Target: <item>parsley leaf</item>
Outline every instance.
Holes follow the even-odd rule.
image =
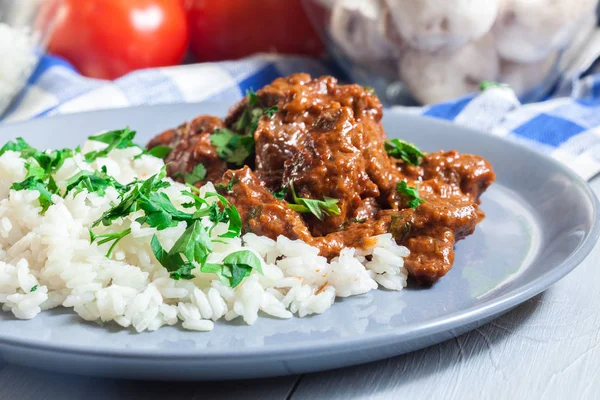
[[[184,179],[186,184],[194,185],[195,184],[205,179],[207,171],[203,164],[199,163],[193,169],[191,173],[186,173]]]
[[[77,194],[86,188],[90,194],[94,192],[103,197],[108,187],[113,187],[119,190],[125,187],[117,181],[111,176],[107,172],[106,166],[102,166],[101,171],[81,171],[67,180],[65,196],[72,190],[76,190]]]
[[[233,288],[239,285],[244,278],[250,275],[253,269],[263,275],[260,259],[252,252],[248,250],[242,250],[230,254],[223,260],[222,264],[205,264],[201,266],[201,271],[207,273],[216,273],[221,282]]]
[[[131,228],[127,228],[127,229],[117,232],[102,234],[96,234],[91,230],[89,230],[90,238],[90,243],[94,243],[97,239],[101,239],[98,242],[98,246],[112,241],[112,244],[107,252],[106,257],[110,257],[116,245],[126,236],[131,232]]]
[[[425,202],[425,200],[421,199],[417,188],[413,188],[408,186],[406,181],[404,180],[397,183],[396,189],[399,193],[406,197],[408,206],[415,209],[421,204]]]
[[[147,154],[155,157],[161,159],[165,159],[169,154],[172,150],[172,148],[171,147],[159,145],[154,147],[147,151]],[[136,158],[138,157],[137,155]]]
[[[215,187],[216,190],[222,192],[228,193],[232,193],[233,186],[238,182],[238,179],[234,176],[232,176],[227,185],[225,185],[221,183],[216,184]]]
[[[101,223],[105,226],[109,226],[116,219],[125,217],[141,208],[140,201],[149,201],[148,198],[152,192],[168,186],[170,184],[162,179],[166,176],[166,170],[164,166],[159,173],[152,176],[144,181],[137,181],[123,188],[124,194],[122,194],[120,203],[105,211],[101,217],[92,224],[93,228]],[[151,206],[146,206],[146,209],[151,209]],[[128,189],[131,185],[132,189]]]
[[[293,198],[295,204],[287,203],[288,207],[295,211],[302,213],[311,213],[316,216],[319,220],[323,220],[324,216],[339,215],[340,211],[338,204],[337,204],[340,200],[325,196],[324,200],[320,200],[301,198],[297,197],[292,183],[290,186]]]
[[[21,152],[26,149],[30,149],[32,148],[25,140],[20,137],[18,137],[14,141],[10,141],[5,144],[0,150],[0,156],[4,154],[5,152],[11,150],[9,151]]]
[[[213,192],[206,193],[206,198],[217,197],[219,201],[223,206],[223,212],[227,215],[229,222],[229,226],[228,231],[219,237],[226,238],[234,238],[240,236],[241,232],[242,224],[241,217],[236,207],[231,204],[228,200],[221,195]],[[221,214],[214,214],[213,217],[216,221],[211,219],[212,222],[225,222],[217,220],[224,217],[217,216]],[[209,212],[209,218],[210,216],[210,210]]]
[[[254,138],[251,136],[242,136],[228,129],[225,128],[221,129],[215,129],[214,133],[210,136],[212,145],[215,146],[217,153],[221,159],[238,166],[243,166],[244,162],[254,151]]]
[[[196,265],[203,265],[212,250],[212,242],[201,222],[197,220],[189,226],[179,239],[175,243],[168,253],[162,247],[156,235],[154,235],[151,241],[151,248],[159,263],[169,271],[171,278],[176,280],[183,279],[193,279],[194,277],[191,273]],[[181,256],[185,255],[185,260]]]
[[[272,106],[264,109],[260,107],[260,97],[251,89],[246,92],[247,105],[239,118],[233,125],[233,129],[248,136],[253,136],[258,126],[259,121],[264,114],[266,116],[271,119],[279,109],[277,106]]]
[[[272,193],[272,194],[275,198],[280,200],[284,200],[287,194],[288,189],[284,186],[281,190],[273,192]]]
[[[279,109],[278,106],[273,106],[263,110],[263,115],[266,115],[267,117],[272,118]]]
[[[407,164],[420,165],[422,159],[424,155],[417,147],[412,144],[402,140],[398,139],[387,139],[384,144],[387,154],[394,158],[401,159]]]
[[[136,134],[136,132],[129,129],[127,126],[125,129],[115,130],[89,137],[89,140],[101,142],[107,144],[107,147],[101,150],[95,150],[87,153],[83,156],[86,162],[91,162],[101,157],[105,157],[114,149],[122,149],[132,147],[137,147],[142,149],[143,148],[132,141]]]
[[[58,188],[52,176],[47,176],[44,170],[39,166],[34,164],[26,163],[25,166],[27,170],[27,174],[25,178],[22,182],[15,182],[9,187],[13,190],[34,190],[39,192],[38,200],[42,209],[40,213],[43,215],[52,204],[52,195],[58,193]]]
[[[142,194],[137,201],[136,208],[145,211],[145,216],[138,219],[138,222],[146,224],[159,230],[162,230],[175,225],[180,221],[184,221],[189,225],[193,219],[193,214],[189,214],[181,211],[176,208],[168,197],[168,195],[163,192],[152,192],[148,197]]]
[[[193,279],[194,277],[191,273],[195,267],[193,263],[183,260],[180,254],[177,253],[171,254],[163,249],[156,235],[153,235],[151,242],[151,248],[156,258],[161,265],[170,272],[170,277],[175,280],[186,279]]]
[[[38,285],[34,285],[30,290],[30,293],[34,293],[33,292],[37,291],[38,287]]]
[[[38,200],[42,208],[41,213],[42,215],[53,203],[51,199],[52,194],[59,194],[59,189],[52,175],[56,173],[62,166],[65,160],[73,156],[74,151],[70,149],[61,149],[50,151],[41,151],[32,147],[20,137],[13,141],[6,143],[0,150],[0,154],[4,154],[8,150],[20,152],[20,157],[26,160],[25,165],[27,172],[25,179],[21,182],[16,182],[11,185],[11,189],[16,190],[37,190],[40,194]]]

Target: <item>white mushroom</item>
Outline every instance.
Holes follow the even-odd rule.
[[[497,16],[501,0],[384,0],[390,11],[396,27],[406,43],[413,48],[430,52],[434,52],[443,49],[447,50],[457,48],[470,41],[478,39],[485,35],[491,28]]]
[[[518,63],[506,60],[502,60],[500,64],[500,76],[499,81],[507,84],[519,95],[525,94],[528,91],[539,86],[548,81],[551,72],[556,63],[558,54],[555,52],[548,57],[540,61],[533,63]]]
[[[425,104],[448,100],[477,90],[482,80],[496,80],[499,72],[499,62],[491,35],[486,35],[482,39],[468,44],[453,52],[427,53],[411,49],[404,53],[399,63],[399,73],[402,80],[407,86],[416,99]]]
[[[505,2],[500,15],[493,29],[495,34],[499,53],[502,58],[522,63],[537,62],[546,58],[554,51],[564,48],[577,32],[583,20],[595,11],[597,0],[504,0]]]
[[[393,56],[392,45],[383,35],[381,19],[382,10],[380,1],[350,0],[338,0],[333,7],[330,26],[330,34],[333,40],[352,61],[363,63],[378,60],[391,59]]]

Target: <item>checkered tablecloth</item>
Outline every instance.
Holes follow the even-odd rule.
[[[188,65],[136,71],[114,81],[96,80],[82,77],[65,61],[49,56],[44,57],[24,90],[8,110],[1,122],[6,123],[52,115],[106,108],[124,107],[143,104],[212,101],[232,103],[240,99],[248,88],[259,88],[277,77],[303,71],[315,76],[336,73],[335,68],[320,60],[298,57],[285,57],[260,55],[237,61]],[[569,166],[585,179],[589,179],[600,172],[600,73],[583,77],[578,76],[561,89],[561,95],[543,102],[522,105],[510,89],[496,87],[452,101],[420,108],[403,108],[402,111],[445,119],[517,141],[548,154]]]

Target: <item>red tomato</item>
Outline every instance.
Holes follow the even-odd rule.
[[[305,13],[300,0],[188,0],[187,4],[190,27],[190,48],[197,61],[211,61],[240,58],[258,52],[275,52],[291,54],[321,55],[323,51],[323,43],[310,23]]]
[[[143,68],[175,65],[181,62],[186,52],[188,36],[188,27],[183,1],[170,0],[64,0],[58,21],[49,45],[49,51],[70,61],[84,75],[97,78],[113,79],[133,70]]]

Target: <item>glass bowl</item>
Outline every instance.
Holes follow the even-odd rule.
[[[4,113],[12,101],[23,88],[39,61],[46,48],[52,29],[57,18],[61,0],[0,0],[0,116]]]
[[[580,51],[579,46],[585,45],[596,29],[596,9],[598,0],[482,0],[303,0],[307,13],[327,44],[329,52],[352,80],[374,88],[385,105],[400,104],[410,105],[436,103],[455,98],[477,90],[484,81],[502,82],[512,87],[522,101],[538,101],[548,94]]]

